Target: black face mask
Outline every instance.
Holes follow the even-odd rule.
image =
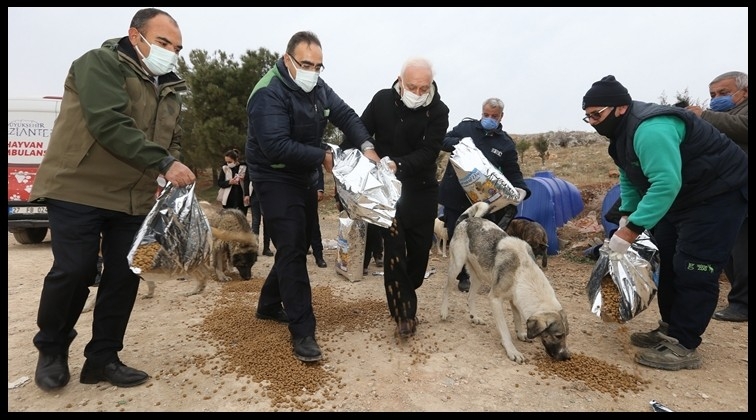
[[[607,116],[603,121],[597,124],[592,127],[597,131],[598,134],[611,138],[620,122],[620,118],[615,116],[615,112],[616,108],[612,108],[611,112]]]

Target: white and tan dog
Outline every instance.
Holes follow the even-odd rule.
[[[525,241],[508,235],[494,223],[481,217],[487,213],[489,205],[484,202],[478,202],[465,211],[459,219],[450,242],[450,256],[447,281],[441,305],[441,319],[447,320],[450,292],[457,284],[456,277],[464,265],[470,274],[471,287],[468,296],[468,309],[472,324],[485,324],[476,311],[475,299],[482,284],[490,286],[489,297],[495,322],[501,337],[501,341],[509,359],[521,364],[525,359],[522,353],[517,350],[513,343],[506,320],[505,303],[510,302],[516,334],[519,340],[528,342],[539,336],[548,356],[557,361],[569,359],[570,353],[567,347],[568,323],[566,315],[547,278],[536,262],[532,249]]]
[[[447,257],[447,251],[449,239],[448,238],[448,232],[446,227],[445,222],[438,218],[436,218],[434,224],[434,235],[436,246],[437,251],[437,255],[442,255],[443,257]]]

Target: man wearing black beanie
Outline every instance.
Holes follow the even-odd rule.
[[[718,303],[719,276],[728,259],[738,231],[747,211],[748,171],[747,155],[732,141],[706,121],[686,109],[632,100],[626,88],[610,74],[594,83],[583,98],[584,120],[609,140],[608,152],[620,171],[621,227],[611,236],[608,246],[611,253],[623,254],[643,231],[652,229],[659,250],[660,262],[658,301],[660,316],[659,327],[653,331],[631,334],[631,344],[641,347],[634,360],[641,365],[667,370],[694,369],[701,367],[701,359],[696,350]]]

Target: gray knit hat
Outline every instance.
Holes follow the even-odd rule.
[[[613,106],[628,105],[633,101],[627,90],[621,83],[617,81],[613,75],[604,76],[600,81],[595,82],[587,92],[583,98],[582,107],[583,110],[590,106]]]

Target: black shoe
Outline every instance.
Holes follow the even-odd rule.
[[[255,315],[257,319],[266,320],[272,320],[281,323],[288,324],[289,320],[287,314],[283,308],[279,308],[276,312],[272,313],[262,312],[258,310]]]
[[[464,278],[460,280],[459,279],[458,288],[459,290],[463,292],[469,292],[470,286],[470,282],[469,278]]]
[[[267,248],[263,250],[262,255],[267,256],[274,256],[274,253],[269,249]]]
[[[70,381],[70,373],[68,365],[68,356],[70,345],[77,335],[77,331],[73,328],[69,333],[66,342],[63,347],[62,352],[58,353],[51,352],[45,353],[40,352],[38,362],[35,373],[35,382],[42,390],[49,391],[63,387]]]
[[[413,336],[416,332],[418,320],[415,318],[411,320],[399,320],[397,323],[397,331],[398,335],[402,338],[409,338]]]
[[[378,257],[374,257],[375,262],[375,266],[379,268],[382,268],[384,265],[382,256],[376,256]]]
[[[40,352],[35,374],[35,382],[39,388],[45,391],[51,391],[66,386],[70,379],[70,374],[67,361],[68,357],[67,349],[65,354],[47,354]]]
[[[314,362],[322,359],[322,354],[319,346],[313,336],[307,336],[305,337],[292,339],[294,356],[299,360],[305,362]]]
[[[369,275],[368,274],[368,268],[363,268],[363,276]]]
[[[731,305],[729,305],[722,310],[718,311],[713,314],[712,318],[716,320],[734,322],[748,322],[748,314],[747,309],[745,310],[736,308]]]
[[[117,387],[131,387],[143,384],[149,379],[149,375],[144,372],[127,366],[119,360],[105,365],[104,367],[98,367],[94,366],[86,359],[81,371],[80,382],[84,384],[96,384],[102,381],[106,381]]]
[[[317,266],[321,268],[326,268],[327,266],[327,264],[323,257],[321,256],[322,257],[317,257],[315,258]]]

